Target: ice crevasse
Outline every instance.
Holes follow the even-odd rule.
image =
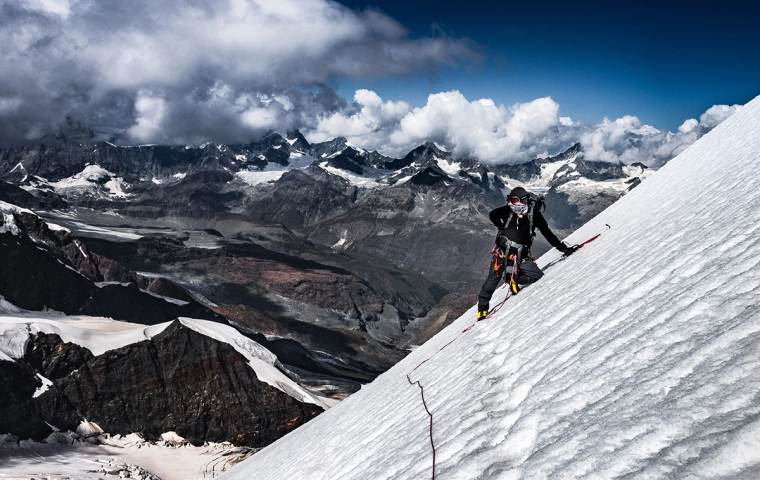
[[[361,391],[219,477],[230,479],[431,479],[433,467],[428,418],[418,387],[410,385],[407,376],[423,385],[426,402],[433,415],[436,479],[648,478],[760,478],[760,96],[749,103],[567,239],[578,243],[611,226],[596,241],[548,269],[543,279],[514,297],[492,318],[475,324],[475,307]],[[554,250],[539,260],[545,266],[560,255]],[[507,293],[502,287],[493,297],[496,302]],[[484,253],[484,272],[489,262]]]

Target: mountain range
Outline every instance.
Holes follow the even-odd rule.
[[[0,150],[0,204],[2,208],[0,282],[5,345],[27,345],[7,352],[0,365],[10,395],[2,404],[5,431],[22,437],[45,438],[55,429],[93,431],[95,435],[139,433],[153,440],[172,429],[194,444],[223,441],[257,447],[268,444],[376,378],[467,310],[487,267],[495,229],[487,219],[489,210],[502,205],[509,190],[520,185],[546,197],[549,225],[562,237],[590,219],[653,173],[642,165],[625,166],[585,160],[579,144],[556,156],[536,159],[526,164],[494,166],[456,157],[427,142],[398,159],[355,147],[343,138],[311,145],[299,132],[273,133],[247,145],[159,146],[121,146],[99,141],[86,129],[46,137],[38,144]],[[128,330],[137,335],[102,352],[70,332],[78,327],[101,339],[103,330]],[[251,422],[220,421],[233,399],[207,395],[218,389],[249,397],[235,413]],[[259,372],[242,367],[255,349],[279,378],[262,384]],[[196,380],[186,387],[171,372],[183,372]],[[537,238],[533,255],[548,251],[548,245]],[[192,398],[200,399],[197,409],[182,407]]]

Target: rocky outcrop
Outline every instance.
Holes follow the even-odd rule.
[[[174,431],[194,444],[199,445],[207,441],[229,441],[238,445],[264,447],[320,413],[323,409],[311,404],[303,404],[271,386],[260,381],[246,359],[228,344],[214,340],[175,322],[160,334],[149,340],[113,350],[92,358],[70,375],[55,381],[56,386],[85,418],[98,424],[104,431],[114,434],[141,432],[147,439],[157,439],[163,432]]]
[[[32,369],[22,363],[0,360],[0,405],[0,432],[13,434],[21,438],[43,439],[53,431],[36,412],[32,401],[32,397],[37,388],[42,387],[42,381],[37,377]]]
[[[0,295],[18,307],[31,310],[41,310],[46,307],[69,314],[76,313],[96,289],[93,282],[51,255],[45,250],[40,248],[27,238],[9,233],[0,233]]]
[[[26,349],[24,360],[33,368],[43,376],[51,380],[55,380],[65,377],[81,367],[94,356],[89,350],[74,343],[64,343],[58,335],[39,332],[31,337]]]
[[[182,316],[227,323],[225,319],[201,304],[168,280],[158,281],[150,294],[139,289],[138,281],[149,288],[157,279],[148,280],[127,269],[114,260],[90,252],[86,245],[74,237],[69,231],[61,229],[51,230],[41,218],[31,213],[14,208],[12,213],[5,213],[0,220],[0,228],[7,231],[0,233],[0,294],[16,306],[31,310],[54,309],[65,313],[107,317],[149,325],[169,321]],[[183,298],[176,300],[166,300],[156,295],[175,294]],[[95,281],[120,282],[115,284],[96,286]]]
[[[215,340],[175,322],[161,333],[148,340],[93,356],[89,350],[74,344],[63,342],[58,335],[39,333],[30,337],[24,358],[14,361],[0,360],[0,380],[3,386],[0,396],[0,432],[13,434],[20,438],[45,439],[55,428],[74,431],[85,418],[110,434],[141,433],[146,439],[157,440],[162,433],[174,431],[194,444],[229,441],[237,445],[263,447],[322,412],[316,405],[301,403],[279,390],[259,380],[247,359],[226,343]],[[53,382],[45,390],[38,374]]]

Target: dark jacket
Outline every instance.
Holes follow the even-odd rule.
[[[506,205],[495,209],[489,213],[489,217],[493,224],[501,230],[504,229],[508,239],[521,244],[528,245],[532,242],[530,227],[530,222],[527,214],[521,218],[516,214],[512,215],[512,219],[508,225],[504,225],[510,215],[511,211],[510,206]],[[539,230],[549,243],[553,247],[564,250],[562,243],[550,229],[546,221],[541,213],[537,208],[534,212],[533,221],[535,227]]]

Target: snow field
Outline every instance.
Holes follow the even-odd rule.
[[[162,434],[162,440],[156,443],[147,442],[137,435],[118,436],[101,435],[97,445],[65,433],[53,433],[43,443],[17,439],[7,435],[0,435],[0,478],[11,480],[36,478],[57,479],[95,480],[106,478],[139,478],[146,480],[157,478],[169,480],[210,479],[250,454],[252,450],[245,447],[235,447],[227,443],[210,443],[198,448],[187,443],[173,432]]]
[[[544,279],[509,300],[499,313],[462,334],[474,322],[475,307],[367,387],[226,473],[222,478],[413,479],[432,477],[432,455],[428,429],[429,421],[416,386],[408,385],[407,374],[424,385],[426,402],[434,417],[433,433],[437,452],[436,479],[648,478],[757,478],[760,474],[760,278],[760,100],[759,96],[570,237],[577,244],[612,225],[600,238],[547,270]],[[558,257],[554,250],[539,261],[544,266]],[[494,296],[493,305],[507,293],[502,287]]]

